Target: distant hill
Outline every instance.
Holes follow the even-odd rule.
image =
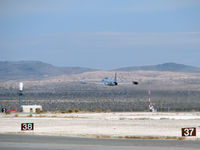
[[[169,63],[165,63],[163,64],[156,65],[142,66],[138,66],[126,67],[115,69],[115,71],[136,71],[140,70],[145,71],[161,71],[178,72],[195,73],[200,73],[200,68],[191,66],[183,65],[184,64]]]
[[[45,77],[50,77],[60,75],[72,74],[76,74],[93,71],[97,71],[97,69],[93,69],[80,67],[58,67],[39,61],[18,61],[14,62],[8,61],[0,61],[0,81],[14,80],[19,79],[33,79],[33,80],[37,79],[41,79]],[[200,68],[185,65],[181,64],[171,63],[167,63],[163,64],[156,65],[142,66],[138,66],[119,68],[111,71],[136,71],[140,70],[145,71],[162,71],[177,72],[196,73],[200,73]]]
[[[40,78],[53,76],[65,74],[76,74],[90,71],[94,71],[94,69],[78,67],[56,67],[50,64],[45,63],[38,61],[18,61],[14,62],[8,61],[0,61],[0,80],[6,80],[25,79],[38,79]]]

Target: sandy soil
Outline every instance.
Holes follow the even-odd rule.
[[[200,112],[182,113],[148,113],[150,112],[142,113],[131,112],[129,113],[80,113],[62,114],[48,113],[36,115],[34,113],[32,117],[29,117],[29,114],[20,113],[16,114],[4,115],[6,114],[0,114],[0,133],[23,134],[48,135],[75,136],[97,137],[132,138],[140,137],[159,138],[181,138],[181,128],[190,127],[196,127],[197,131],[197,136],[192,138],[193,139],[200,140]],[[34,131],[21,131],[21,123],[34,123]]]

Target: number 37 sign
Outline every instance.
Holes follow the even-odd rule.
[[[34,130],[34,123],[21,123],[21,131],[27,131]]]
[[[196,128],[192,127],[190,128],[182,128],[182,136],[186,137],[191,136],[196,136]]]

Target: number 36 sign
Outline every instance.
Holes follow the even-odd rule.
[[[196,136],[196,128],[192,127],[190,128],[182,128],[182,136],[186,137],[191,136]]]
[[[21,131],[27,131],[34,130],[34,123],[21,123]]]

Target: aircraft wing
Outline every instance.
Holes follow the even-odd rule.
[[[92,82],[88,81],[83,80],[79,81],[82,83],[80,84],[93,84],[100,85],[104,85],[107,83],[101,82],[94,82],[90,81]],[[131,81],[133,82],[117,82],[117,85],[136,85],[140,84],[136,81]]]
[[[101,82],[86,82],[89,84],[94,84],[103,85],[105,83]]]
[[[118,85],[131,85],[133,83],[129,82],[118,82]]]
[[[105,83],[101,82],[93,82],[81,80],[81,82],[80,80],[81,84],[94,84],[103,85]]]
[[[140,84],[136,81],[131,81],[133,82],[118,82],[118,85],[136,85]]]

